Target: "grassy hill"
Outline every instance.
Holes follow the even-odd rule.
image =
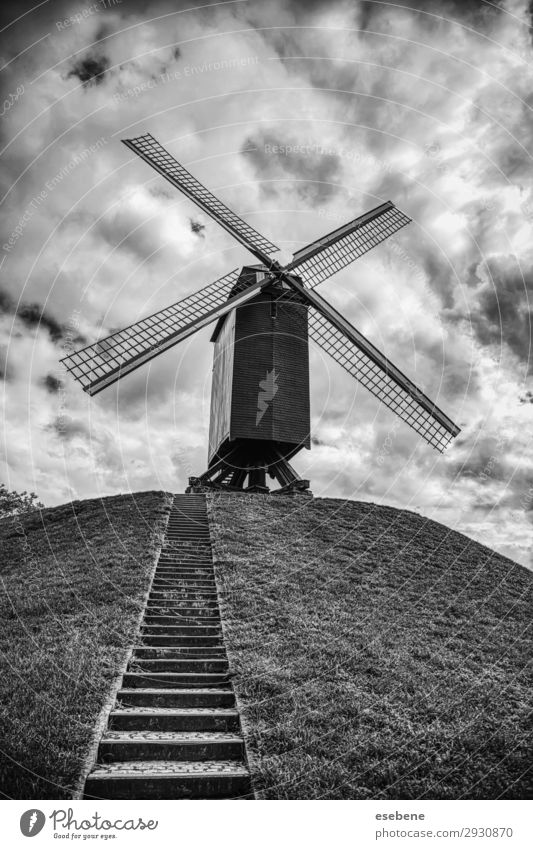
[[[0,796],[10,798],[71,798],[94,734],[98,717],[129,647],[142,610],[157,547],[157,530],[166,519],[168,499],[163,493],[152,492],[83,501],[0,521],[0,534],[2,591],[0,595]]]
[[[217,578],[222,590],[225,633],[257,785],[265,798],[383,799],[406,798],[530,798],[533,785],[531,738],[531,610],[533,573],[458,533],[412,513],[364,503],[331,500],[223,494],[208,496]]]
[[[364,503],[318,499],[216,494],[207,496],[226,639],[256,782],[265,798],[530,798],[532,787],[530,732],[531,725],[530,626],[533,573],[456,532],[412,513]],[[151,492],[75,503],[0,522],[2,593],[0,603],[0,728],[0,794],[17,798],[70,798],[96,731],[98,718],[136,630],[170,497]]]

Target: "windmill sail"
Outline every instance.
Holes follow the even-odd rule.
[[[315,287],[392,235],[412,220],[389,201],[362,215],[295,253],[292,261],[284,270],[296,273],[309,287]]]
[[[131,139],[124,139],[123,143],[132,150],[172,184],[192,200],[254,254],[262,262],[269,265],[271,261],[269,255],[279,250],[275,245],[265,238],[236,214],[205,187],[166,150],[150,133]]]
[[[460,429],[436,404],[342,316],[324,299],[292,279],[292,286],[309,305],[309,336],[337,361],[354,377],[436,449],[443,451],[452,438],[458,435]]]
[[[264,283],[258,282],[250,286],[244,291],[229,297],[241,272],[238,268],[194,294],[81,350],[61,360],[88,394],[93,395],[207,325],[254,296]]]

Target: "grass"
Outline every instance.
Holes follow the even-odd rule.
[[[265,799],[463,799],[530,798],[532,789],[531,726],[530,625],[533,573],[458,533],[412,513],[364,503],[325,499],[216,494],[208,497],[217,579],[222,590],[224,629],[256,784]]]
[[[0,521],[0,543],[3,554],[1,569],[0,626],[0,716],[1,736],[0,795],[9,798],[71,798],[94,734],[97,720],[134,635],[153,566],[157,543],[157,528],[161,529],[168,509],[166,496],[160,492],[145,493],[83,501],[35,512],[19,520],[10,518]]]

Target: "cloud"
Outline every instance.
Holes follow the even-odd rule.
[[[63,336],[63,329],[60,323],[52,316],[44,310],[42,306],[37,303],[27,303],[21,302],[17,306],[9,294],[4,291],[0,291],[0,311],[4,313],[10,313],[15,315],[22,323],[26,328],[42,328],[46,330],[53,342],[57,342],[61,340]]]
[[[100,85],[104,82],[106,73],[109,69],[111,64],[109,58],[103,55],[90,55],[90,54],[77,60],[73,67],[67,74],[67,78],[75,77],[80,80],[84,87],[88,87],[94,85]]]
[[[505,345],[526,365],[527,373],[531,375],[533,366],[532,357],[533,295],[533,256],[525,256],[520,264],[514,255],[491,257],[476,269],[474,277],[479,286],[476,293],[475,306],[469,313],[469,320],[478,341],[483,345],[496,347]]]
[[[47,374],[43,380],[43,384],[47,390],[51,394],[57,394],[62,386],[62,382],[58,378],[51,374]]]
[[[284,182],[291,181],[289,188],[305,202],[315,204],[321,204],[329,201],[337,194],[341,170],[338,152],[322,146],[319,142],[303,143],[298,137],[269,130],[261,130],[246,139],[241,149],[242,154],[251,165],[258,179],[260,179],[262,192],[267,196],[278,195],[286,189]],[[277,186],[277,181],[281,182],[281,186]]]
[[[89,428],[83,421],[70,419],[68,416],[59,416],[45,428],[60,439],[68,442],[78,436],[88,441],[91,436]]]
[[[191,231],[195,234],[205,239],[204,230],[205,232],[205,225],[198,221],[191,218],[189,219]]]

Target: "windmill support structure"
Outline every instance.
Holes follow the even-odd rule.
[[[216,458],[207,470],[198,477],[190,476],[186,492],[193,493],[215,490],[219,491],[290,495],[299,494],[311,495],[309,479],[302,479],[276,446],[265,446],[257,458],[252,461],[250,449],[242,445],[237,446],[224,457]],[[267,483],[267,477],[278,483],[279,488],[271,490]]]

